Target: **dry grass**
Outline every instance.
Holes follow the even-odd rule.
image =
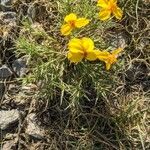
[[[74,150],[85,150],[83,149],[94,150],[105,149],[112,150],[139,149],[148,150],[150,146],[150,135],[149,131],[150,111],[149,105],[150,97],[150,68],[149,25],[149,16],[147,16],[149,8],[149,3],[144,3],[144,1],[133,0],[121,0],[119,5],[123,7],[124,13],[124,18],[120,23],[114,20],[104,23],[96,19],[97,10],[95,1],[79,0],[74,1],[60,0],[57,1],[49,0],[18,1],[14,2],[14,7],[22,16],[19,24],[20,28],[19,37],[15,42],[17,56],[28,55],[28,64],[30,71],[26,78],[22,80],[24,84],[29,83],[37,84],[38,90],[33,98],[37,99],[34,109],[28,111],[36,111],[43,126],[47,129],[46,140],[36,143],[29,139],[21,132],[22,142],[22,148],[29,149],[50,149],[59,150],[63,149]],[[75,65],[70,65],[68,61],[65,57],[66,52],[66,48],[69,38],[60,36],[60,27],[63,21],[63,17],[70,12],[75,12],[80,15],[87,16],[90,18],[94,17],[93,24],[88,25],[86,29],[82,29],[74,35],[79,36],[87,36],[92,38],[99,49],[109,47],[111,43],[108,39],[114,34],[123,33],[123,36],[126,37],[127,46],[124,50],[123,54],[120,58],[118,63],[114,66],[110,72],[105,71],[104,65],[98,62],[90,63],[86,62]]]

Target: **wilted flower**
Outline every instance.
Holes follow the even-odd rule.
[[[117,62],[117,58],[119,53],[124,49],[121,48],[119,48],[113,51],[111,52],[113,53],[111,53],[107,51],[101,51],[97,52],[97,56],[99,60],[104,61],[106,65],[106,70],[109,70],[112,64],[115,64],[113,63]]]

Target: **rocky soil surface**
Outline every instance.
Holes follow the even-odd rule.
[[[28,70],[27,67],[27,55],[20,58],[17,58],[14,53],[15,49],[13,48],[14,40],[17,36],[18,25],[20,16],[19,16],[14,8],[15,0],[1,0],[0,3],[0,150],[9,150],[24,149],[20,146],[21,138],[26,137],[31,137],[37,139],[44,139],[45,134],[45,130],[38,124],[40,124],[37,118],[37,114],[34,112],[32,112],[32,105],[34,105],[34,101],[32,97],[33,95],[33,89],[34,85],[23,86],[19,79],[23,78],[26,74]],[[32,147],[41,147],[36,145]]]
[[[0,61],[0,150],[8,150],[25,149],[27,143],[23,142],[26,141],[30,143],[29,149],[40,149],[38,150],[46,149],[43,141],[47,141],[46,133],[48,132],[46,127],[43,122],[39,116],[41,112],[37,112],[36,107],[36,85],[32,84],[24,86],[19,79],[23,78],[27,74],[29,69],[27,66],[27,62],[28,56],[24,56],[19,58],[14,53],[15,50],[13,46],[14,40],[17,36],[17,32],[19,23],[19,19],[20,17],[14,8],[13,4],[15,3],[15,0],[0,0]],[[147,71],[145,67],[144,71],[142,65],[137,63],[128,69],[126,79],[131,85],[135,80],[134,84],[140,82],[144,89],[148,90],[150,86],[150,82],[148,74],[148,69]],[[118,35],[118,39],[113,42],[116,45],[120,45],[125,48],[126,44],[126,40],[122,35]],[[46,123],[51,121],[49,116],[51,112],[47,112],[44,117]],[[113,41],[115,39],[112,37]],[[2,32],[2,30],[6,32]],[[142,71],[138,70],[141,69]]]

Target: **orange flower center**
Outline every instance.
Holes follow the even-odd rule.
[[[110,3],[109,8],[110,11],[113,12],[115,11],[116,7],[117,7],[115,3]]]
[[[81,47],[82,52],[83,50],[83,55],[85,59],[87,55],[87,53],[85,49],[82,44]]]
[[[76,27],[75,26],[75,21],[70,21],[69,23],[72,28]]]
[[[87,52],[84,52],[84,56],[86,59],[87,55]]]

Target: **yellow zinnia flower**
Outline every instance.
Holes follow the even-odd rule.
[[[97,6],[100,6],[102,8],[100,12],[99,11],[99,16],[100,20],[104,20],[102,21],[109,19],[111,16],[112,13],[116,18],[120,20],[122,17],[123,13],[121,9],[117,6],[117,0],[98,0],[98,2]]]
[[[93,61],[97,59],[97,55],[96,54],[97,50],[94,50],[94,42],[89,38],[85,38],[85,37],[81,39],[75,38],[71,39],[68,45],[69,51],[67,55],[67,57],[71,62],[76,63],[80,62],[84,58],[90,61]]]
[[[72,13],[68,15],[67,15],[64,20],[66,22],[64,23],[66,24],[62,25],[61,30],[61,34],[67,36],[65,35],[69,35],[74,28],[80,28],[86,26],[89,22],[89,20],[85,18],[77,18],[77,15],[73,13]]]
[[[119,53],[124,49],[121,48],[119,48],[115,50],[111,53],[110,53],[106,51],[101,51],[97,52],[97,56],[99,60],[104,61],[106,64],[106,70],[109,70],[112,64],[116,62],[117,62],[117,58]]]

